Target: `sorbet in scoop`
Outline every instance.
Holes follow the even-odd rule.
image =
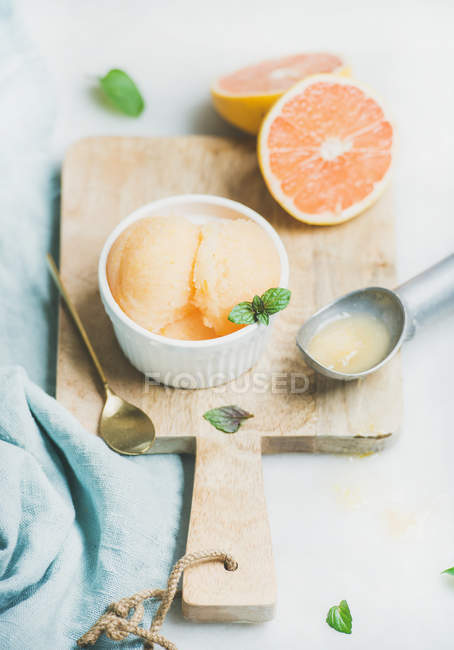
[[[121,233],[111,248],[107,262],[107,278],[113,297],[125,313],[134,321],[146,329],[156,333],[163,328],[184,318],[190,310],[189,301],[193,292],[192,275],[195,255],[199,244],[200,228],[183,217],[145,217],[134,222]]]
[[[170,338],[186,340],[205,340],[225,335],[244,327],[228,321],[228,314],[236,304],[262,294],[269,288],[279,286],[280,272],[279,256],[271,239],[259,225],[246,219],[222,219],[198,225],[183,217],[146,217],[135,222],[125,229],[112,246],[107,260],[107,278],[114,299],[129,317],[144,328]]]
[[[265,231],[253,221],[243,219],[229,220],[212,221],[203,225],[201,239],[194,266],[194,283],[195,291],[193,301],[203,315],[205,325],[214,329],[218,337],[228,334],[242,327],[229,321],[228,316],[233,307],[243,301],[251,301],[255,294],[261,295],[269,288],[279,286],[280,274],[280,263],[277,251],[272,241]]]

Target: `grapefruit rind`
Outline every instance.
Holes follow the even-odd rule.
[[[255,135],[259,132],[261,123],[271,107],[279,98],[282,93],[273,93],[262,95],[253,95],[237,96],[223,93],[216,89],[216,85],[213,85],[211,89],[212,102],[216,110],[227,122],[251,135]]]
[[[395,133],[393,125],[389,118],[381,100],[374,91],[363,84],[348,78],[332,74],[320,74],[311,76],[297,83],[279,98],[269,111],[262,123],[258,137],[257,147],[259,166],[266,185],[276,202],[289,214],[302,222],[312,225],[334,225],[342,223],[356,217],[370,207],[379,199],[389,182],[395,145]],[[359,89],[367,96],[374,100],[382,110],[387,121],[391,124],[393,136],[393,142],[390,150],[391,162],[386,172],[380,181],[374,184],[374,189],[362,200],[335,214],[329,211],[316,214],[303,212],[296,207],[292,198],[285,194],[280,187],[280,183],[271,170],[267,153],[267,140],[271,126],[274,120],[281,112],[282,107],[290,100],[311,85],[320,81],[353,86]]]
[[[222,89],[217,79],[212,85],[210,90],[213,104],[218,113],[229,123],[246,132],[252,135],[257,135],[261,125],[265,116],[278,99],[283,95],[285,91],[277,91],[240,94],[232,93]],[[351,73],[350,67],[344,64],[335,70],[330,74],[349,77]]]

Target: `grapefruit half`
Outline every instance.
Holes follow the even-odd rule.
[[[304,53],[266,61],[240,69],[226,76],[221,77],[212,85],[211,92],[214,106],[221,116],[229,122],[247,132],[253,134],[257,134],[264,116],[280,96],[294,84],[310,75],[320,73],[349,74],[349,70],[341,58],[330,53]]]
[[[394,135],[393,128],[380,101],[367,89],[356,81],[332,75],[316,75],[298,83],[282,96],[271,109],[263,122],[258,139],[258,158],[264,179],[272,195],[281,206],[294,217],[309,224],[332,225],[353,218],[376,201],[389,181]]]

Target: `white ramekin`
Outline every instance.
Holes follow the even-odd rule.
[[[205,388],[222,384],[236,378],[253,366],[261,355],[271,330],[272,322],[279,314],[272,316],[269,327],[256,323],[245,327],[238,331],[219,338],[203,341],[191,341],[172,339],[150,332],[137,324],[126,315],[113,298],[106,278],[106,261],[112,245],[123,230],[133,222],[144,217],[182,215],[197,221],[211,217],[218,218],[246,218],[255,222],[266,231],[273,242],[279,255],[281,267],[280,287],[287,288],[289,277],[288,258],[282,241],[272,226],[256,212],[242,204],[225,198],[208,195],[189,194],[169,197],[152,202],[136,210],[118,224],[106,241],[99,259],[98,275],[100,294],[106,312],[112,322],[116,337],[122,350],[133,366],[150,378],[160,383],[179,388]]]

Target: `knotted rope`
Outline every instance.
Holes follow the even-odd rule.
[[[131,634],[144,639],[144,649],[153,649],[155,644],[166,650],[178,650],[175,645],[160,634],[160,630],[177,591],[178,584],[183,571],[188,567],[197,563],[209,561],[222,561],[226,570],[235,571],[238,567],[237,562],[227,553],[215,551],[204,551],[186,554],[175,564],[170,574],[166,589],[152,589],[139,592],[130,597],[122,599],[109,605],[106,611],[90,629],[76,642],[80,646],[94,645],[100,636],[105,633],[107,637],[115,641],[123,641]],[[161,603],[153,619],[149,630],[139,625],[144,617],[144,601],[153,598],[160,599]]]

